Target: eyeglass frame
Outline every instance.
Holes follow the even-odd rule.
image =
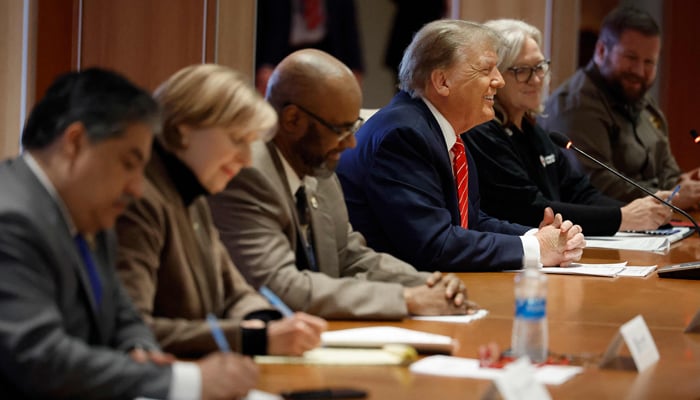
[[[550,65],[552,60],[546,59],[539,62],[539,63],[534,66],[522,66],[516,67],[514,66],[507,69],[509,71],[513,72],[516,82],[521,83],[529,83],[533,76],[533,75],[537,74],[538,78],[543,79],[549,74],[551,70]],[[526,70],[530,70],[525,80],[519,80],[518,75]],[[543,71],[541,76],[535,72],[536,70]],[[542,67],[546,65],[546,70]]]
[[[344,140],[348,137],[355,134],[362,126],[365,122],[364,118],[358,116],[357,120],[352,123],[352,126],[349,126],[349,124],[337,125],[332,124],[310,111],[304,107],[292,102],[285,104],[285,107],[291,105],[296,107],[316,120],[324,126],[332,131],[338,135],[337,139],[340,142]]]

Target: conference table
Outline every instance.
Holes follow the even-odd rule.
[[[553,399],[700,399],[700,333],[683,333],[685,328],[700,308],[700,281],[660,278],[654,272],[646,277],[600,277],[548,274],[548,297],[549,347],[551,352],[571,356],[584,366],[584,371],[561,385],[547,387]],[[415,374],[400,366],[327,366],[266,364],[261,366],[260,389],[271,392],[328,387],[351,387],[367,390],[369,399],[462,399],[481,398],[491,390],[491,381]],[[398,321],[330,321],[329,330],[378,325],[400,327],[451,336],[459,341],[459,347],[453,355],[460,357],[478,358],[478,346],[494,342],[502,348],[509,348],[514,311],[514,273],[497,272],[493,273],[459,273],[467,285],[469,297],[490,312],[486,317],[466,324],[409,320]],[[660,355],[660,361],[640,373],[630,368],[600,368],[597,363],[622,324],[641,314],[654,339]],[[695,235],[672,245],[668,254],[623,250],[585,249],[581,262],[610,263],[625,260],[631,265],[666,265],[700,259],[700,237]],[[619,356],[628,357],[630,352],[623,346]]]

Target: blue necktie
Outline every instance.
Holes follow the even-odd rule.
[[[86,271],[88,275],[92,289],[92,291],[97,309],[101,308],[100,307],[102,296],[102,288],[97,268],[93,260],[89,246],[81,234],[80,234],[75,237],[75,241],[85,265]]]
[[[319,271],[316,262],[313,245],[313,240],[309,209],[304,186],[300,186],[295,195],[296,199],[296,204],[300,226],[300,230],[299,234],[304,253],[307,263],[307,269],[314,271]]]

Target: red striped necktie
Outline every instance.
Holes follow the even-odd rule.
[[[453,162],[453,170],[457,187],[457,190],[459,202],[459,208],[461,220],[461,226],[464,228],[468,228],[468,171],[466,154],[463,142],[458,135],[457,140],[452,148]]]

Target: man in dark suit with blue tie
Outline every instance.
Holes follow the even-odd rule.
[[[481,271],[511,269],[542,264],[565,266],[580,258],[585,242],[580,227],[547,209],[539,230],[494,219],[480,211],[477,171],[458,134],[493,118],[494,94],[505,83],[497,68],[500,37],[493,31],[479,24],[454,20],[441,20],[427,24],[416,35],[404,54],[399,71],[400,91],[389,104],[369,119],[357,134],[357,146],[343,154],[337,169],[353,226],[365,235],[369,245],[377,250],[390,253],[420,269],[448,271]]]
[[[161,353],[152,334],[142,321],[118,282],[114,271],[116,240],[110,229],[131,198],[140,196],[143,185],[143,169],[150,156],[153,132],[160,125],[158,107],[150,95],[116,74],[98,69],[66,74],[55,81],[31,113],[22,136],[23,155],[0,164],[0,335],[0,392],[3,398],[131,399],[141,396],[163,399],[212,399],[241,397],[256,384],[257,370],[250,359],[230,354],[214,354],[196,363],[174,362],[172,356]]]

